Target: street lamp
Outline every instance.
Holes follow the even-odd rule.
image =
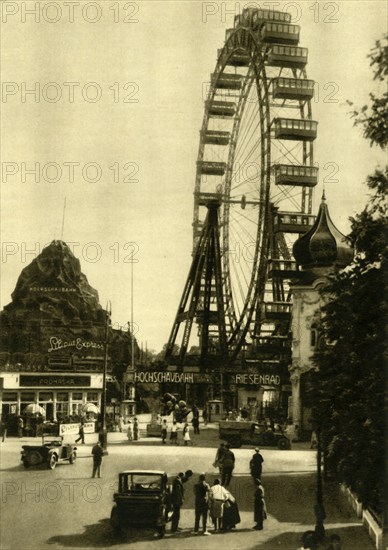
[[[106,412],[106,383],[108,360],[108,352],[109,330],[111,314],[111,303],[112,302],[108,301],[106,306],[105,329],[105,353],[104,360],[103,383],[103,387],[101,404],[102,424],[102,432],[100,435],[100,439],[102,446],[103,450],[107,453],[107,435]]]
[[[322,445],[321,428],[319,425],[317,428],[317,491],[316,496],[317,500],[314,509],[316,518],[315,533],[317,541],[321,541],[325,539],[325,534],[324,521],[326,516],[325,512],[323,500],[322,479]]]

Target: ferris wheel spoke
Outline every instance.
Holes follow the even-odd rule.
[[[237,217],[232,218],[234,219],[232,220],[236,222],[236,232],[237,230],[237,226],[241,228],[241,229],[244,233],[246,238],[240,241],[245,243],[248,239],[249,242],[254,242],[256,238],[256,235],[252,235],[252,233],[247,229],[245,225],[241,224],[243,223],[237,219]],[[247,219],[249,221],[253,221],[248,218]],[[255,224],[256,226],[257,228],[257,224]]]
[[[292,164],[298,164],[300,163],[300,159],[296,156],[292,152],[299,147],[299,144],[296,144],[292,149],[288,149],[285,145],[280,142],[276,141],[275,140],[272,144],[279,152],[284,159],[284,157]]]
[[[257,132],[260,127],[260,119],[258,119],[254,127],[250,127],[248,131],[247,129],[246,136],[244,146],[242,146],[237,150],[235,156],[236,162],[238,162],[243,154],[244,154],[246,150],[250,145],[250,139],[252,139],[252,136],[255,136]],[[259,140],[261,140],[261,136],[260,135]],[[252,124],[255,119],[253,119]]]
[[[251,112],[249,116],[245,113],[241,121],[242,130],[241,130],[239,138],[239,143],[237,144],[236,155],[238,155],[241,149],[246,142],[247,138],[250,134],[253,125],[257,117],[257,112],[255,112],[253,105],[251,108]]]
[[[290,190],[286,189],[285,188],[282,192],[280,191],[275,195],[271,196],[271,201],[276,205],[281,201],[283,202],[286,197],[288,201],[292,203],[295,208],[298,209],[299,207],[299,203],[296,199],[297,197],[301,197],[301,192],[297,190],[295,189],[297,188],[291,188],[296,190],[296,193],[293,195]]]
[[[243,160],[237,160],[236,163],[238,163],[238,166],[244,166],[247,162],[249,158],[251,158],[254,153],[256,153],[258,155],[260,150],[259,146],[261,142],[261,137],[259,137]]]

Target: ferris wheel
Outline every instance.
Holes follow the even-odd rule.
[[[307,79],[306,70],[308,50],[299,46],[300,26],[291,23],[291,15],[285,12],[247,8],[234,18],[234,27],[226,31],[225,44],[218,51],[216,66],[211,76],[200,137],[194,196],[193,240],[196,247],[205,223],[209,201],[219,201],[219,223],[225,317],[229,349],[236,354],[244,347],[266,345],[275,339],[279,342],[287,337],[291,311],[289,283],[297,271],[292,257],[292,246],[298,235],[307,231],[315,221],[312,213],[312,192],[318,181],[318,168],[314,166],[313,143],[317,134],[317,122],[312,119],[311,103],[314,95],[314,81]]]

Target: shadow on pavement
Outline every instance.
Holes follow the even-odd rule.
[[[335,533],[341,537],[342,548],[349,550],[371,550],[375,547],[367,536],[365,529],[361,526],[356,526],[342,527],[334,529],[327,529],[324,541],[318,544],[318,550],[326,550],[330,544],[330,535]],[[252,546],[246,546],[244,550],[273,550],[277,549],[286,550],[295,550],[302,547],[302,537],[303,531],[299,532],[286,532],[261,542],[259,540]]]

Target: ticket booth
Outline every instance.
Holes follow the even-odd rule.
[[[224,403],[220,400],[209,400],[208,403],[208,422],[212,423],[213,422],[217,422],[221,420],[223,418],[224,414]]]
[[[124,421],[127,422],[129,418],[135,415],[136,413],[136,404],[135,400],[129,399],[127,400],[123,400],[122,403],[121,401],[122,405],[121,413],[124,418]]]

